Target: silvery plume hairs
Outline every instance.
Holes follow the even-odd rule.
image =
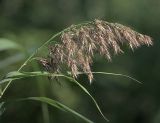
[[[74,78],[77,78],[79,71],[81,71],[87,74],[90,82],[91,83],[93,79],[93,76],[90,65],[92,64],[92,61],[95,53],[99,53],[100,55],[105,56],[110,62],[111,58],[111,53],[116,54],[123,53],[123,51],[120,46],[124,44],[127,44],[132,50],[141,46],[142,45],[148,45],[146,46],[152,45],[152,38],[146,35],[143,35],[135,31],[130,28],[117,23],[111,23],[104,21],[95,19],[94,21],[79,27],[71,26],[70,30],[64,31],[61,35],[60,40],[61,40],[58,44],[52,45],[49,46],[49,57],[46,59],[41,59],[40,61],[47,71],[56,73],[60,72],[61,68],[61,64],[66,64],[71,71],[71,75],[72,74]]]

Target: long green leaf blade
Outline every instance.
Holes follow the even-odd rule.
[[[94,122],[90,120],[84,116],[73,110],[61,103],[52,99],[44,97],[28,97],[30,98],[21,99],[24,100],[30,100],[39,101],[50,105],[59,109],[63,111],[65,111],[74,115],[77,117],[81,118],[82,119],[87,123],[92,123]]]
[[[27,77],[42,76],[57,76],[66,78],[70,80],[79,86],[92,100],[96,106],[98,110],[102,116],[106,121],[109,121],[104,115],[101,110],[98,104],[94,98],[88,91],[88,90],[77,81],[71,77],[63,75],[64,74],[57,74],[51,73],[53,74],[46,72],[42,72],[38,71],[34,72],[23,72],[13,71],[15,72],[11,72],[6,75],[6,78],[0,81],[0,84],[7,82],[7,81],[19,79]]]
[[[11,72],[6,75],[6,78],[0,81],[0,84],[6,82],[11,81],[9,80],[14,80],[23,78],[27,77],[40,76],[59,76],[64,77],[70,80],[76,84],[92,99],[98,110],[103,117],[106,121],[109,121],[104,115],[101,110],[98,104],[91,94],[88,91],[88,90],[77,81],[71,77],[60,74],[55,74],[51,73],[53,74],[46,72],[42,72],[38,71],[34,72],[21,72],[13,71],[15,72]],[[121,74],[112,73],[104,72],[91,72],[94,74],[100,74],[109,75],[120,76],[128,78],[139,83],[141,83],[141,82],[127,75]],[[84,74],[86,73],[81,73],[81,72],[78,74]]]

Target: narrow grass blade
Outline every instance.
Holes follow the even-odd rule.
[[[91,72],[94,74],[99,74],[108,75],[119,76],[127,78],[132,80],[140,84],[141,84],[143,83],[138,80],[130,76],[123,74],[116,73],[102,72]]]
[[[104,115],[101,110],[98,104],[91,94],[88,91],[88,90],[77,81],[71,77],[60,74],[53,74],[46,72],[42,72],[38,71],[34,72],[21,72],[13,71],[15,72],[11,72],[6,75],[5,79],[1,80],[0,83],[1,84],[5,82],[7,82],[13,80],[19,79],[27,77],[40,76],[59,76],[64,77],[70,80],[76,84],[92,99],[96,106],[98,110],[103,117],[106,121],[109,121]],[[94,74],[100,74],[109,75],[120,76],[128,78],[141,84],[141,82],[132,77],[131,77],[127,75],[114,73],[102,72],[91,72]],[[79,74],[87,74],[85,73],[79,72]]]
[[[63,75],[64,74],[53,74],[46,72],[42,72],[38,71],[34,72],[21,72],[13,71],[15,72],[11,72],[6,75],[5,79],[1,80],[0,83],[1,84],[7,82],[11,80],[14,80],[23,78],[27,77],[42,76],[57,76],[66,78],[70,80],[79,86],[92,100],[96,106],[98,110],[102,116],[106,121],[109,121],[104,115],[101,110],[98,104],[91,94],[90,94],[86,88],[77,81],[71,77]]]
[[[143,83],[138,80],[128,75],[116,73],[106,72],[92,72],[90,73],[97,74],[110,75],[114,76],[118,76],[127,78],[132,80],[133,81],[137,82],[137,83],[141,84]],[[80,72],[77,74],[87,74],[87,72]],[[69,75],[72,75],[70,74],[72,73],[68,72]]]
[[[0,84],[4,84],[3,83],[15,80],[24,78],[28,77],[41,76],[62,76],[64,75],[57,74],[53,74],[46,72],[36,71],[38,72],[22,72],[14,71],[9,73],[4,77],[5,78],[1,80],[0,83]]]
[[[48,104],[61,110],[72,114],[75,116],[80,118],[87,123],[92,123],[94,122],[90,120],[84,116],[71,109],[63,104],[59,102],[49,98],[43,97],[28,97],[30,98],[21,99],[24,100],[31,100],[38,101]]]
[[[64,77],[69,79],[80,87],[92,100],[96,106],[102,117],[108,122],[109,122],[108,118],[106,118],[104,114],[102,112],[97,102],[94,98],[89,92],[86,88],[77,81],[71,77],[65,76]]]

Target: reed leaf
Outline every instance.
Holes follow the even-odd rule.
[[[95,105],[98,110],[103,118],[107,121],[109,121],[104,115],[101,110],[97,102],[94,98],[84,86],[82,85],[76,80],[72,77],[63,75],[64,74],[54,74],[54,73],[52,74],[48,72],[43,72],[39,71],[33,72],[20,72],[15,71],[8,73],[4,79],[0,81],[0,84],[10,81],[11,81],[24,78],[28,77],[43,76],[58,77],[63,77],[72,81],[69,82],[72,82],[79,86],[87,95],[91,98]]]
[[[84,116],[75,111],[63,104],[55,100],[45,97],[30,97],[26,98],[20,99],[18,101],[32,100],[33,101],[39,101],[43,103],[45,103],[61,110],[72,114],[73,115],[83,120],[84,122],[88,123],[92,123],[94,122],[90,120]]]

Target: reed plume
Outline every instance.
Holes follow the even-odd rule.
[[[93,79],[93,75],[90,67],[93,61],[92,61],[95,53],[99,53],[100,55],[105,56],[110,62],[112,58],[111,59],[112,54],[116,54],[123,53],[121,46],[124,44],[128,45],[132,50],[141,46],[142,45],[148,45],[146,46],[152,45],[152,41],[151,37],[139,33],[135,31],[130,28],[117,23],[110,23],[105,21],[99,20],[94,20],[94,21],[79,27],[73,26],[70,27],[69,30],[63,32],[60,37],[60,41],[58,44],[49,46],[49,57],[45,59],[41,59],[40,61],[47,71],[52,72],[60,72],[62,68],[61,66],[62,64],[66,64],[71,71],[71,73],[75,79],[77,76],[79,71],[83,71],[84,72],[88,75],[88,79],[89,79],[91,83]]]

